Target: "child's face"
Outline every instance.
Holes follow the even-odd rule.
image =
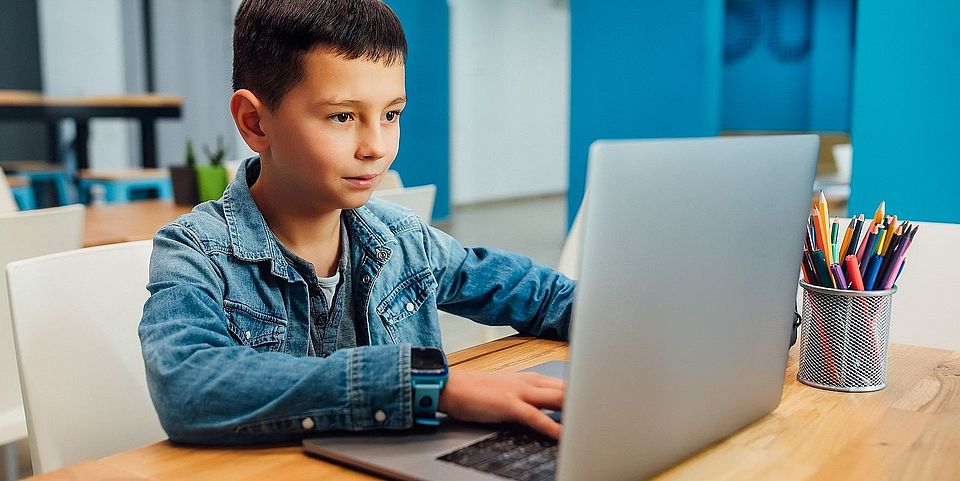
[[[404,65],[400,64],[391,66],[362,59],[349,60],[316,48],[304,57],[304,79],[285,96],[276,110],[261,117],[261,126],[269,141],[270,168],[286,188],[292,189],[325,208],[335,209],[356,208],[366,203],[374,189],[397,156],[400,135],[399,112],[406,106]]]

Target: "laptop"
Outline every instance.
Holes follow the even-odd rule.
[[[793,323],[800,256],[820,141],[813,135],[662,140],[596,141],[590,149],[581,275],[574,306],[569,365],[551,363],[536,370],[568,379],[562,418],[565,433],[559,444],[517,426],[464,424],[446,420],[433,432],[335,434],[303,441],[306,453],[397,480],[633,480],[652,476],[773,411],[780,402]]]

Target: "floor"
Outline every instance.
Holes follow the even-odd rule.
[[[542,264],[553,267],[557,264],[566,229],[565,194],[455,207],[449,221],[434,223],[438,228],[452,235],[465,246],[480,246],[500,248],[525,255]],[[488,327],[441,311],[440,319],[444,348],[448,353],[515,333],[513,329],[506,327]],[[13,445],[15,451],[4,450],[4,454],[14,454],[17,460],[19,477],[26,477],[32,474],[28,445],[25,439]],[[0,481],[13,481],[5,475],[10,472],[8,456],[0,456]]]

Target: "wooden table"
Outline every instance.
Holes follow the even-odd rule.
[[[86,97],[62,97],[48,96],[39,92],[7,90],[0,90],[0,120],[41,120],[46,122],[48,127],[48,149],[54,163],[63,164],[63,159],[58,158],[60,142],[58,122],[63,119],[73,119],[76,124],[76,134],[74,142],[78,170],[89,168],[88,140],[89,134],[89,120],[93,118],[127,118],[139,120],[141,128],[142,167],[152,168],[157,166],[155,122],[160,118],[175,118],[181,116],[182,98],[178,96],[147,94],[90,96]]]
[[[960,352],[896,344],[891,346],[888,388],[874,393],[848,394],[819,390],[796,382],[796,349],[790,355],[782,403],[773,413],[659,475],[658,480],[875,480],[956,480],[960,475]],[[40,480],[225,480],[286,479],[309,480],[370,480],[375,478],[303,455],[299,446],[237,449],[188,448],[163,442],[67,467],[36,478]],[[514,371],[568,356],[565,343],[517,337],[510,337],[449,355],[450,364],[456,368]]]
[[[162,226],[172,221],[182,214],[189,212],[193,206],[179,205],[167,200],[146,200],[120,204],[111,204],[86,207],[83,243],[84,247],[139,240],[151,239]]]

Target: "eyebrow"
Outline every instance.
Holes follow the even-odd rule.
[[[321,106],[353,106],[364,103],[358,100],[344,99],[346,100],[325,99],[321,99],[314,102],[314,105]],[[405,96],[400,96],[386,104],[389,105],[394,105],[400,103],[405,103],[407,100]]]

